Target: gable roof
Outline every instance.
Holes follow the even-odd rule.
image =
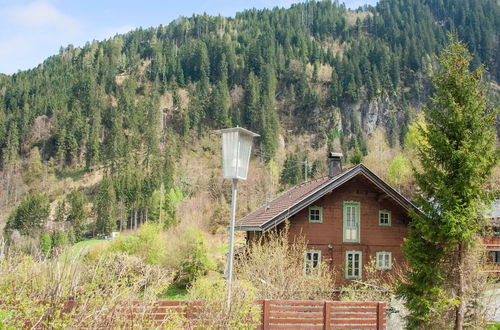
[[[345,170],[333,177],[323,177],[297,185],[292,188],[270,202],[266,205],[263,205],[236,222],[235,230],[254,231],[265,231],[274,227],[300,211],[312,203],[358,175],[362,175],[393,199],[397,204],[406,209],[413,209],[418,211],[416,207],[407,199],[370,170],[364,164],[359,164],[351,168]]]

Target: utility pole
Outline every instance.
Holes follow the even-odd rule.
[[[163,199],[163,182],[160,187],[160,196],[159,213],[159,223],[162,223],[162,215]]]
[[[305,182],[307,182],[308,178],[308,173],[307,175],[308,169],[308,163],[307,158],[304,162],[304,174]]]

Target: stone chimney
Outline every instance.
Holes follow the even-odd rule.
[[[342,161],[343,155],[344,154],[340,153],[329,152],[328,155],[328,165],[329,170],[328,175],[331,178],[341,173],[342,171]]]

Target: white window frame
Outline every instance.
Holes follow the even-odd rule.
[[[307,275],[318,275],[319,273],[321,262],[322,257],[321,252],[321,250],[309,249],[304,252],[304,273]],[[314,268],[313,264],[313,261],[308,259],[308,253],[309,255],[310,253],[312,258],[312,254],[317,254],[318,258],[317,264]],[[310,268],[307,267],[310,262]]]
[[[348,279],[361,279],[362,277],[362,270],[363,266],[362,257],[362,251],[354,250],[349,250],[351,251],[346,251],[345,258],[345,278]],[[359,275],[349,275],[349,263],[348,259],[350,254],[359,256]],[[355,269],[353,263],[353,270]]]
[[[387,210],[379,210],[379,226],[391,226],[391,212]],[[386,223],[382,223],[381,221],[382,219],[382,215],[387,215],[387,218],[388,222]]]
[[[382,251],[380,251],[376,253],[376,269],[381,270],[388,270],[392,269],[392,252]],[[388,265],[386,262],[386,258],[388,255]]]
[[[323,221],[323,208],[319,206],[309,206],[308,211],[308,222],[311,223],[322,223]],[[311,211],[319,211],[319,220],[312,220],[311,217]]]
[[[352,242],[359,243],[360,241],[361,211],[360,202],[354,201],[343,201],[343,242]],[[351,206],[355,211],[355,218],[348,219],[347,215],[347,211]],[[347,225],[352,222],[353,220],[357,225],[349,227]],[[355,230],[356,237],[352,238],[352,231]],[[352,213],[352,208],[351,211]]]

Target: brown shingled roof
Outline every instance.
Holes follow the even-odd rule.
[[[266,230],[271,228],[298,212],[308,205],[349,180],[355,176],[361,174],[378,186],[405,208],[414,207],[407,199],[396,191],[362,164],[360,164],[345,170],[339,174],[331,178],[327,176],[323,177],[297,185],[287,191],[278,197],[242,218],[237,221],[235,227],[237,230],[258,231]]]
[[[302,200],[330,182],[335,180],[353,168],[345,170],[336,176],[331,178],[327,176],[299,184],[293,187],[278,197],[268,203],[268,205],[264,204],[256,210],[250,213],[236,222],[236,227],[256,227],[260,227],[268,221],[284,212],[301,200]]]

